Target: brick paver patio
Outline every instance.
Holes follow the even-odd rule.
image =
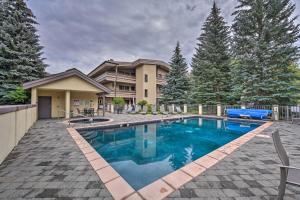
[[[66,125],[60,120],[41,120],[36,123],[23,138],[18,145],[0,166],[0,199],[34,199],[38,198],[69,199],[112,199],[110,194],[76,145],[71,137],[66,130]],[[207,199],[211,200],[224,199],[231,199],[235,200],[246,199],[275,199],[279,182],[279,160],[275,151],[271,138],[257,136],[237,150],[193,180],[183,186],[168,197],[170,199]],[[300,167],[300,126],[282,122],[274,124],[262,133],[269,135],[274,128],[279,128],[281,132],[283,142],[290,155],[292,165]],[[113,115],[114,123],[124,121],[132,121],[156,118],[161,118],[161,116],[121,115]],[[296,187],[288,185],[287,187],[285,199],[300,199],[300,187]]]

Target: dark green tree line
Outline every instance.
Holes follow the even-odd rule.
[[[295,78],[295,71],[291,66],[299,59],[299,48],[295,44],[299,37],[299,24],[296,24],[294,15],[295,5],[289,0],[238,0],[239,4],[233,14],[235,16],[233,26],[234,44],[233,49],[235,61],[234,73],[234,93],[239,96],[240,100],[245,103],[268,104],[287,104],[293,102],[297,96],[297,90],[293,83]]]
[[[183,104],[187,102],[188,96],[189,86],[188,71],[188,67],[184,57],[182,55],[179,42],[177,42],[177,44],[170,62],[170,72],[167,74],[166,79],[166,85],[162,87],[162,98],[164,103],[179,104]]]
[[[6,97],[8,93],[14,90],[24,82],[35,80],[44,76],[46,66],[43,61],[42,54],[42,47],[39,43],[39,37],[35,26],[37,23],[34,15],[23,0],[2,0],[0,3],[0,103],[8,103],[10,99]]]
[[[198,39],[196,51],[192,60],[192,81],[191,96],[194,101],[199,103],[214,104],[220,102],[224,103],[230,101],[230,84],[231,80],[230,75],[230,59],[229,44],[230,40],[229,33],[229,28],[221,15],[220,10],[215,3],[214,3],[210,13],[202,28],[202,33]]]

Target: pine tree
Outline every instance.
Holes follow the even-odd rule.
[[[16,87],[25,82],[35,80],[44,76],[46,66],[43,62],[43,58],[41,58],[42,52],[42,46],[39,45],[39,38],[37,34],[35,17],[31,11],[23,0],[2,0],[0,3],[0,102],[3,103],[8,100],[3,97],[8,93],[16,89]]]
[[[234,80],[235,84],[234,90],[236,94],[240,93],[242,102],[260,104],[287,104],[293,100],[296,96],[295,88],[292,83],[295,77],[295,73],[290,66],[297,61],[299,54],[299,48],[294,44],[299,38],[299,25],[295,24],[296,17],[292,17],[295,10],[295,5],[288,0],[238,0],[239,4],[233,14],[235,17],[233,25],[234,37],[234,53],[236,61],[235,74],[238,74]]]
[[[213,104],[222,102],[223,103],[229,101],[230,83],[230,60],[229,43],[230,39],[229,32],[229,28],[221,15],[220,10],[214,1],[212,9],[202,28],[202,33],[198,39],[196,51],[192,60],[192,91],[191,96],[194,101],[198,103]]]
[[[166,85],[162,87],[162,98],[164,103],[175,104],[182,104],[187,103],[187,95],[189,88],[188,68],[185,59],[181,53],[180,45],[178,41],[177,44],[170,62],[170,72],[167,74],[166,79]]]

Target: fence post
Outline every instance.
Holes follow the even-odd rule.
[[[217,116],[221,116],[222,114],[222,109],[221,106],[222,108],[221,104],[217,104]]]
[[[272,115],[273,120],[278,121],[279,119],[279,106],[277,105],[273,105],[272,108],[273,112],[272,114],[273,116]]]
[[[203,114],[202,104],[199,104],[198,107],[198,114],[201,115]]]
[[[110,107],[111,109],[111,113],[114,113],[114,105],[112,103]]]
[[[175,105],[174,104],[170,105],[172,106],[172,112],[175,112]]]
[[[286,120],[289,120],[289,106],[286,106]]]
[[[184,104],[183,113],[187,113],[187,104]]]
[[[246,109],[246,105],[245,104],[241,104],[241,109]]]

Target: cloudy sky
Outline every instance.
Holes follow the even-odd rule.
[[[140,58],[160,59],[168,62],[172,54],[176,41],[180,41],[184,55],[190,64],[196,44],[196,38],[200,35],[201,27],[211,8],[213,0],[112,0],[29,0],[28,5],[36,16],[39,24],[38,27],[41,43],[44,47],[44,56],[48,65],[47,71],[51,73],[60,72],[69,68],[75,67],[87,73],[104,61],[111,58],[115,60],[130,61]],[[236,0],[216,0],[226,20],[231,24],[232,18],[231,14],[236,4]],[[300,0],[294,0],[297,4],[297,13],[300,13]]]

